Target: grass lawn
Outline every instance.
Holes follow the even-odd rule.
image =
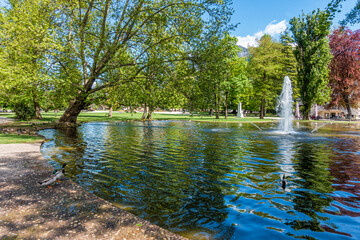
[[[4,144],[19,143],[29,143],[40,142],[44,139],[41,137],[36,136],[18,135],[9,135],[11,134],[6,135],[4,134],[0,134],[0,144]]]
[[[174,114],[158,113],[154,112],[152,115],[152,120],[184,120],[201,121],[224,122],[248,122],[269,121],[273,121],[270,119],[259,119],[258,117],[254,117],[238,118],[234,116],[228,116],[228,120],[224,119],[224,116],[220,116],[220,119],[216,119],[215,116],[211,117],[207,114],[196,114],[192,115],[184,114]],[[90,111],[88,112],[82,112],[78,117],[78,122],[89,122],[112,121],[119,121],[136,120],[140,120],[142,113],[128,113],[113,111],[113,117],[109,118],[107,112]],[[19,121],[14,122],[17,123],[40,122],[55,122],[64,113],[62,112],[57,113],[51,112],[46,113],[44,111],[42,114],[43,120]],[[5,113],[1,113],[0,116],[12,118],[16,118],[14,114]]]

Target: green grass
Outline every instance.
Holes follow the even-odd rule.
[[[225,119],[224,116],[220,116],[220,119],[216,119],[215,116],[211,117],[207,114],[196,114],[192,115],[184,114],[170,114],[158,113],[154,112],[152,115],[152,120],[185,120],[200,121],[223,122],[249,122],[268,121],[272,121],[268,119],[259,119],[258,117],[254,117],[238,118],[232,115],[228,116],[228,119]],[[95,112],[82,112],[78,117],[78,122],[91,122],[114,121],[119,121],[140,120],[142,113],[127,113],[114,111],[112,118],[109,118],[107,112]],[[12,124],[21,123],[25,124],[31,122],[54,122],[59,119],[63,112],[56,113],[51,112],[47,113],[42,113],[43,120],[16,121]],[[6,114],[0,114],[0,116],[12,118],[16,116],[13,114],[4,113]]]
[[[21,143],[31,143],[40,142],[44,139],[41,137],[36,136],[20,135],[10,135],[0,134],[0,144],[4,144]]]
[[[172,114],[156,113],[156,112],[152,114],[152,120],[183,120],[202,121],[225,122],[233,122],[256,121],[265,121],[258,118],[237,118],[233,116],[229,116],[228,119],[224,119],[224,116],[221,116],[220,119],[216,119],[215,116],[211,117],[207,114],[206,115],[202,114],[191,115],[183,114]],[[85,122],[108,121],[117,121],[138,120],[142,117],[142,113],[125,113],[113,112],[112,118],[109,118],[107,113],[103,112],[84,112],[79,115],[78,120],[80,122]],[[266,122],[270,120],[265,119]]]
[[[216,116],[210,117],[208,113],[202,113],[190,115],[186,114],[167,114],[154,112],[152,115],[152,120],[176,120],[197,121],[220,122],[259,122],[274,121],[268,117],[272,117],[276,116],[267,114],[265,119],[259,119],[259,116],[250,115],[244,118],[238,118],[233,115],[229,115],[227,120],[222,114],[219,119],[214,118]],[[141,112],[135,113],[129,113],[114,111],[112,119],[108,117],[108,112],[88,111],[90,112],[83,112],[79,115],[77,119],[79,123],[84,122],[93,122],[116,121],[133,121],[140,120],[142,114]],[[33,120],[21,121],[17,120],[10,125],[13,126],[17,125],[22,126],[26,125],[30,123],[43,123],[54,122],[60,118],[63,112],[56,113],[52,112],[47,113],[43,112],[42,115],[43,119],[39,120],[31,119]],[[318,120],[297,120],[303,122],[318,122],[347,123],[359,123],[356,121],[340,121]],[[0,117],[6,117],[15,119],[15,114],[11,113],[0,113]]]

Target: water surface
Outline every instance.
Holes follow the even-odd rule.
[[[328,126],[311,133],[317,125],[302,125],[298,123],[293,128],[299,133],[288,135],[275,133],[276,124],[260,124],[265,131],[261,132],[250,124],[226,124],[200,123],[181,121],[155,121],[150,123],[137,122],[125,123],[86,123],[76,129],[60,130],[49,129],[40,131],[49,141],[43,144],[41,150],[43,155],[56,167],[60,167],[62,163],[67,162],[67,176],[91,192],[134,214],[179,234],[194,239],[357,239],[360,235],[360,135],[356,125]],[[287,184],[284,190],[279,179],[284,173],[287,177]]]

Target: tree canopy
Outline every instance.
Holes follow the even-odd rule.
[[[21,76],[34,86],[28,95],[35,101],[44,94],[36,91],[48,88],[54,93],[60,94],[71,100],[59,122],[70,123],[75,123],[79,112],[88,107],[100,94],[94,94],[102,90],[126,84],[137,85],[142,87],[144,76],[148,78],[157,70],[157,80],[165,81],[164,76],[174,68],[176,62],[192,60],[204,42],[208,41],[215,37],[221,38],[227,30],[231,29],[229,22],[232,12],[230,0],[215,1],[211,0],[171,0],[167,1],[153,0],[124,1],[118,0],[105,0],[56,1],[56,4],[51,1],[38,1],[44,3],[38,7],[37,0],[24,0],[20,1],[10,1],[9,8],[1,12],[2,30],[1,43],[3,47],[1,51],[1,61],[6,62],[12,57],[14,64],[7,64],[2,68],[1,73],[8,83]],[[15,75],[8,73],[19,72],[24,73],[24,68],[30,74]],[[14,80],[14,84],[24,85],[25,81]],[[115,78],[112,73],[119,73]],[[43,84],[46,78],[46,88]]]
[[[322,11],[318,9],[309,14],[304,14],[300,17],[290,19],[290,30],[292,33],[294,41],[296,45],[294,53],[298,64],[298,81],[301,99],[304,106],[304,119],[308,119],[309,117],[310,110],[313,104],[323,104],[329,100],[330,90],[328,86],[328,77],[329,71],[328,66],[332,57],[330,50],[328,36],[330,32],[330,28],[332,21],[333,13],[328,11]]]
[[[352,10],[348,13],[346,15],[345,19],[340,22],[341,25],[346,25],[348,24],[353,25],[357,23],[360,23],[360,0],[358,0],[356,4]]]
[[[343,106],[343,107],[347,108],[349,117],[352,115],[351,111],[351,107],[358,107],[360,100],[360,86],[359,82],[360,76],[360,35],[360,30],[354,32],[347,28],[338,28],[330,36],[330,45],[333,58],[330,64],[330,85],[332,89],[332,95],[331,93],[332,100],[329,105]]]

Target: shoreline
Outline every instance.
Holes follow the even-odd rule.
[[[185,238],[173,233],[123,210],[87,191],[77,184],[66,177],[61,182],[56,184],[51,188],[43,187],[36,183],[49,176],[53,170],[52,166],[42,156],[40,152],[41,143],[27,143],[25,144],[0,144],[0,239],[7,239],[71,239],[124,239],[128,240],[149,239],[162,239],[181,240]]]

